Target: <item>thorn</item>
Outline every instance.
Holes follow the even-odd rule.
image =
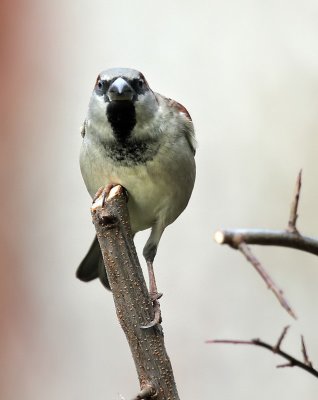
[[[274,352],[278,352],[280,350],[280,346],[286,335],[289,328],[289,326],[285,326],[283,330],[276,344],[273,349]]]
[[[298,234],[300,234],[299,233],[296,227],[296,222],[298,217],[297,210],[298,212],[298,207],[301,188],[302,180],[302,169],[301,169],[298,174],[295,187],[295,191],[294,198],[291,205],[287,231],[291,233]]]
[[[276,368],[280,368],[293,367],[296,365],[294,364],[290,362],[291,363],[281,364],[276,366]]]
[[[309,359],[305,344],[303,335],[301,335],[302,352],[304,359],[305,364],[309,366],[309,367],[313,367],[312,363]]]

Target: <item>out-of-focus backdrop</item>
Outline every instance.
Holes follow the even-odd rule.
[[[75,270],[89,246],[94,234],[89,212],[90,200],[79,173],[78,156],[81,140],[79,131],[96,77],[100,70],[115,66],[133,67],[142,71],[154,90],[183,103],[192,115],[199,143],[197,155],[197,183],[187,211],[163,235],[155,265],[159,288],[165,293],[161,302],[166,343],[181,399],[317,399],[318,382],[310,375],[296,368],[275,369],[282,360],[261,349],[206,345],[204,340],[214,338],[262,338],[274,343],[285,325],[292,325],[283,348],[301,358],[300,333],[304,334],[310,356],[318,365],[318,340],[317,307],[318,260],[313,256],[288,249],[256,248],[255,252],[285,292],[299,318],[294,322],[279,305],[252,268],[238,252],[214,244],[213,232],[220,227],[248,227],[281,228],[286,227],[296,174],[303,167],[303,189],[301,194],[299,229],[309,235],[318,235],[318,112],[318,3],[310,0],[280,1],[150,1],[93,0],[2,2],[1,29],[1,174],[0,365],[0,397],[4,400],[108,399],[131,398],[139,386],[128,346],[116,318],[111,295],[97,281],[87,285],[75,279]],[[142,232],[136,239],[139,255],[147,235]]]

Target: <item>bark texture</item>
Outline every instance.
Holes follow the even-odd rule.
[[[140,383],[140,392],[134,398],[155,398],[159,400],[179,399],[174,378],[171,364],[165,348],[162,328],[160,324],[148,329],[142,329],[141,326],[146,325],[154,318],[153,306],[149,296],[147,288],[136,252],[130,227],[126,196],[122,187],[118,185],[111,189],[106,201],[103,194],[95,201],[92,207],[92,216],[103,257],[110,285],[113,295],[117,315],[121,326],[125,334],[131,350]]]

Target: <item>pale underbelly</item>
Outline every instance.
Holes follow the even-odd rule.
[[[191,157],[183,164],[183,168],[176,168],[175,162],[170,165],[165,165],[152,161],[145,164],[123,167],[111,163],[107,163],[105,159],[98,159],[95,154],[94,159],[85,158],[85,163],[81,162],[81,168],[83,177],[88,190],[91,196],[94,196],[99,187],[104,186],[109,183],[118,184],[122,185],[128,192],[129,197],[128,204],[131,226],[134,233],[151,227],[159,223],[165,227],[174,221],[185,208],[189,200],[193,188],[195,171],[194,161]]]

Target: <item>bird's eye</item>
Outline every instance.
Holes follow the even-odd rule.
[[[136,92],[138,94],[143,94],[145,92],[146,88],[145,81],[141,78],[135,78],[129,82],[132,87]]]
[[[95,90],[98,95],[104,95],[106,90],[107,90],[107,82],[105,80],[99,79],[98,79],[95,86]]]

